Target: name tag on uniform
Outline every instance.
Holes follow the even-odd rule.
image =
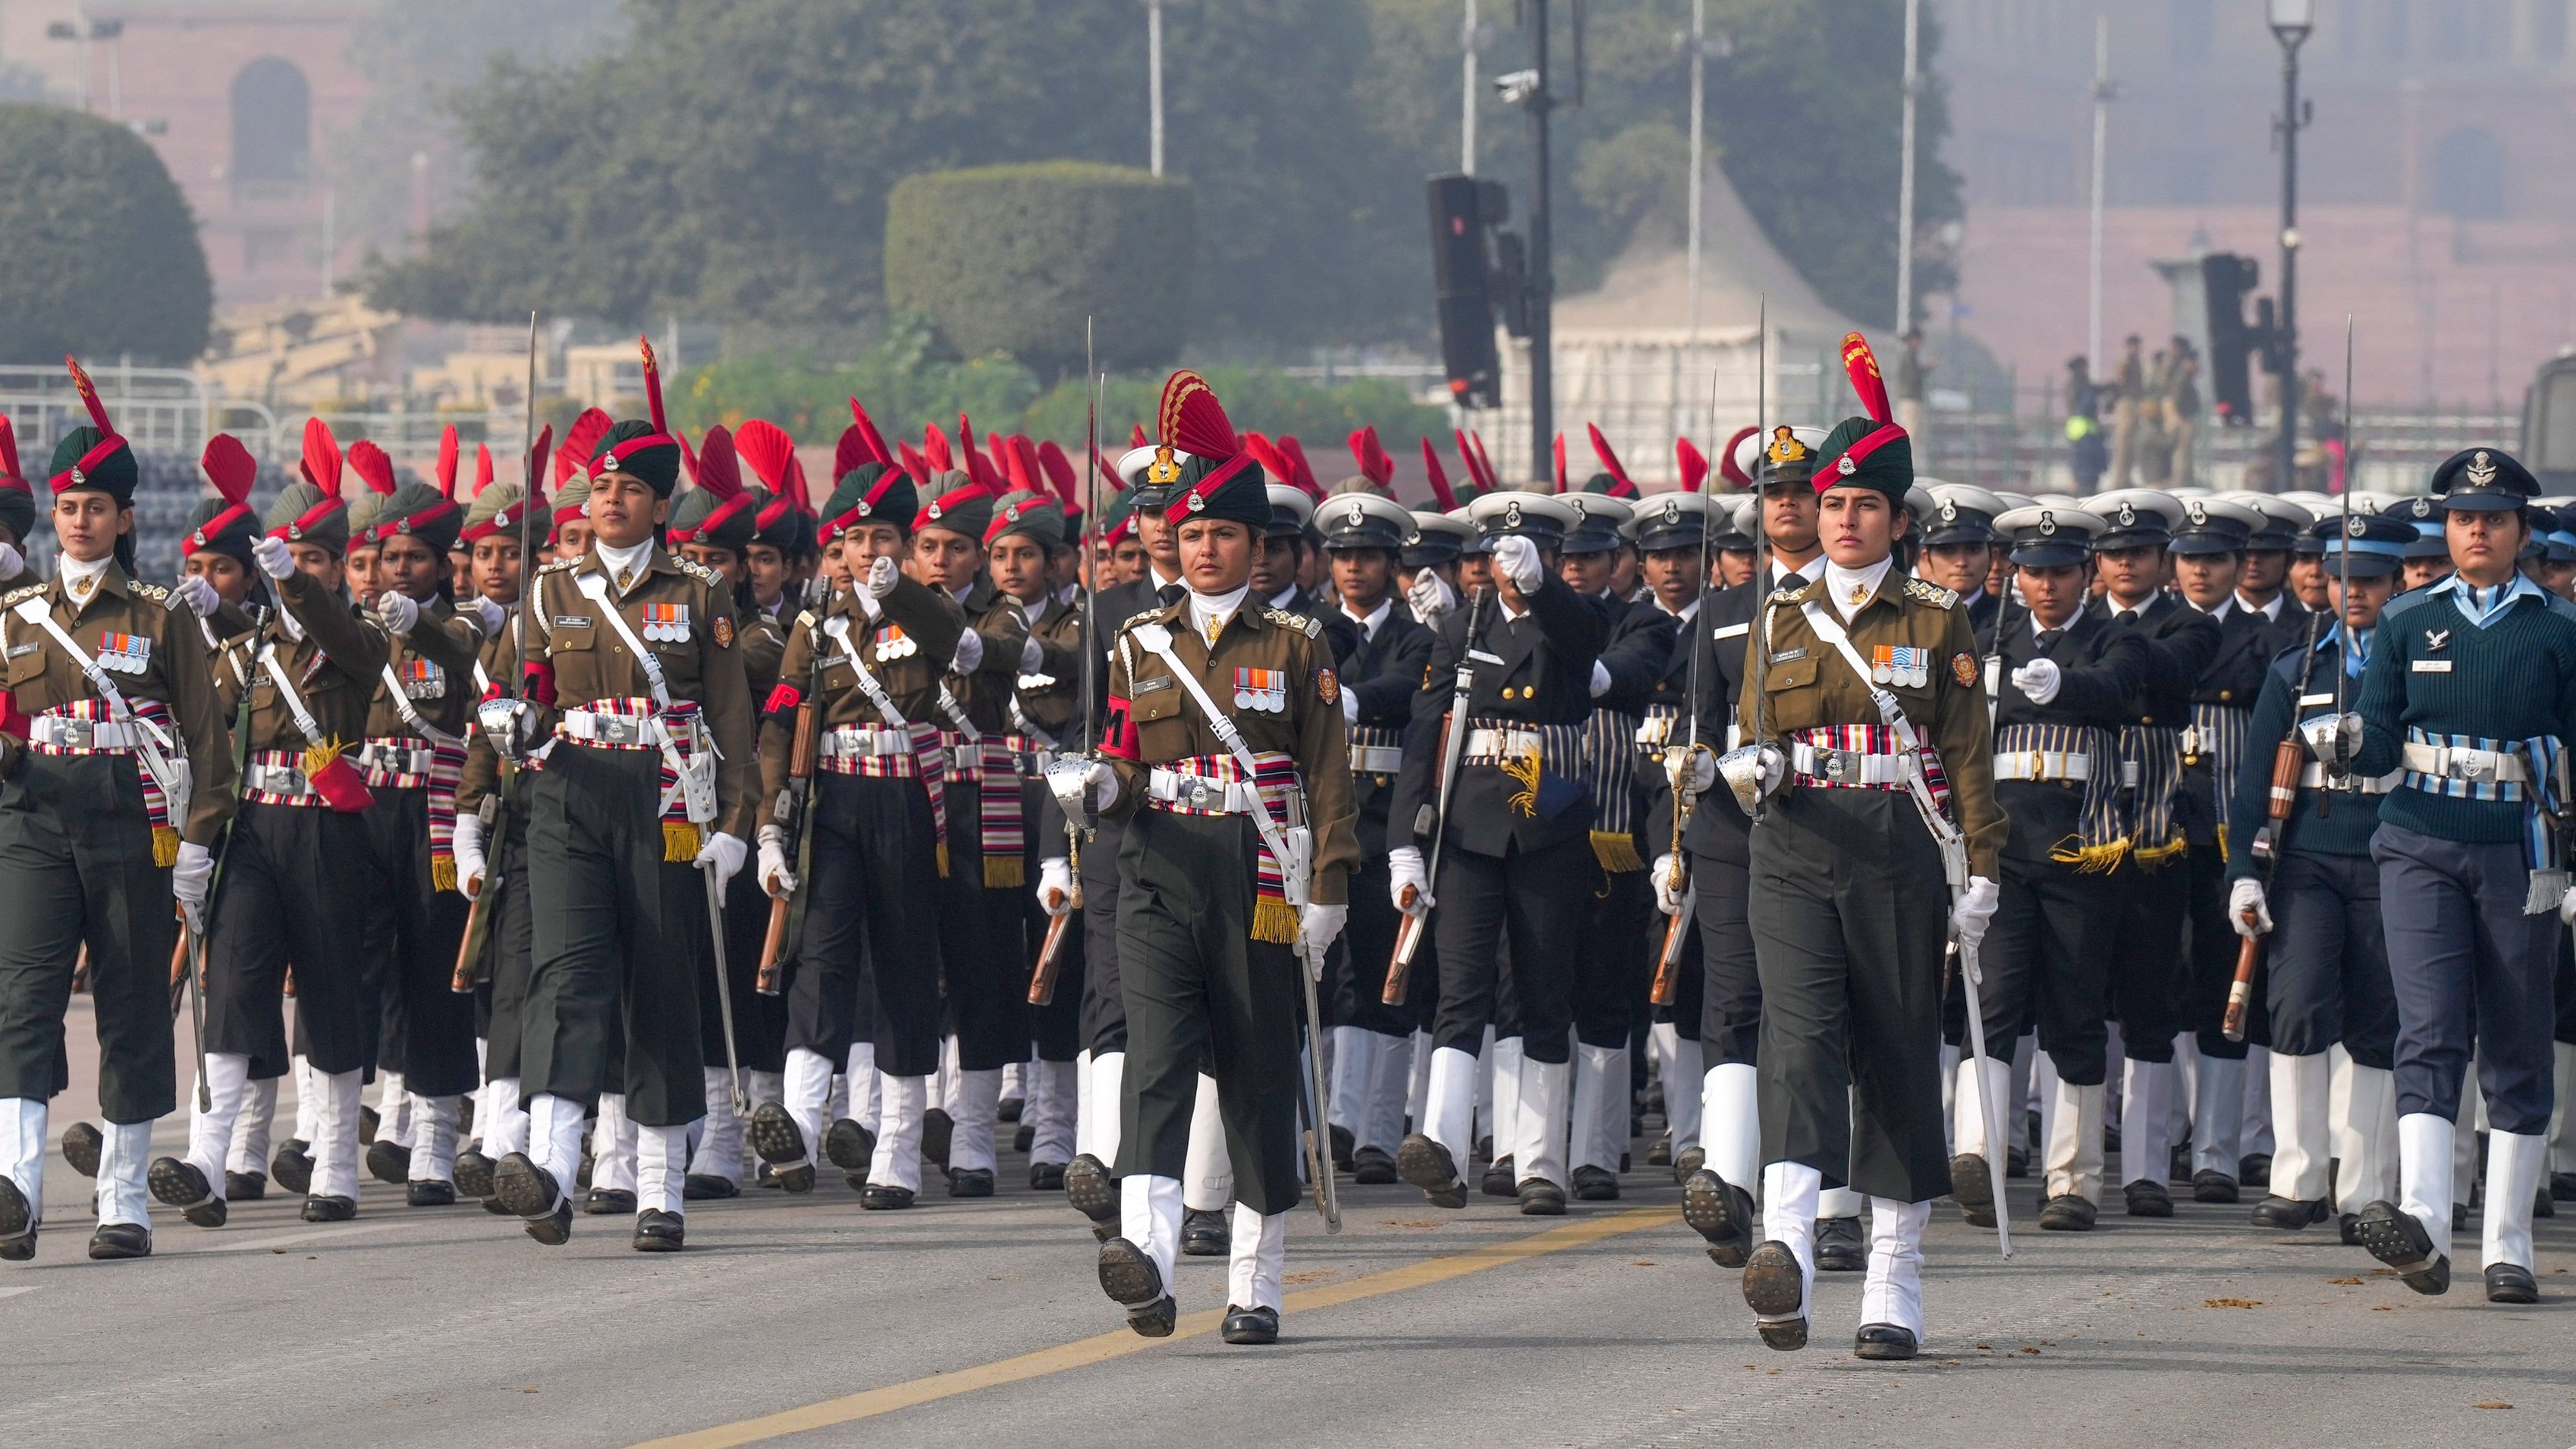
[[[5,657],[12,659],[23,657],[36,653],[42,647],[40,642],[33,641],[8,648]]]
[[[641,635],[646,641],[684,643],[690,638],[688,606],[681,604],[648,604],[640,607]]]
[[[1749,621],[1719,627],[1713,630],[1712,639],[1723,640],[1743,636],[1749,632]]]
[[[95,660],[102,669],[132,675],[141,675],[149,662],[151,641],[149,637],[110,632],[102,634]]]
[[[404,662],[399,675],[405,696],[412,700],[442,699],[446,690],[446,681],[443,671],[430,659],[415,657]]]
[[[1133,697],[1176,688],[1175,682],[1170,676],[1156,676],[1135,681],[1131,691]]]
[[[1288,674],[1284,671],[1264,668],[1238,667],[1235,671],[1234,702],[1238,708],[1276,714],[1284,714]]]
[[[1770,660],[1771,664],[1780,664],[1792,662],[1805,658],[1808,652],[1804,647],[1797,648],[1772,654]]]
[[[2447,659],[2421,659],[2412,661],[2412,673],[2448,673],[2452,671],[2452,661]]]
[[[2336,697],[2330,693],[2301,695],[2297,701],[2297,707],[2306,708],[2332,704]]]
[[[878,632],[875,649],[876,657],[881,661],[908,657],[918,653],[919,645],[899,625],[885,624]]]
[[[556,614],[553,619],[554,627],[565,628],[589,629],[594,627],[594,621],[590,616],[582,615]]]

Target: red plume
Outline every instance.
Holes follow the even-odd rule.
[[[1849,377],[1866,413],[1873,421],[1883,424],[1892,423],[1895,419],[1884,381],[1874,354],[1862,334],[1853,331],[1842,340],[1841,353]]]
[[[1749,425],[1731,435],[1718,460],[1719,475],[1738,489],[1750,489],[1753,485],[1753,479],[1736,461],[1737,452],[1747,438],[1760,436],[1761,428]]]
[[[849,401],[855,427],[859,429],[869,451],[869,460],[893,466],[895,462],[895,455],[889,448],[870,417],[854,396]]]
[[[1273,481],[1293,485],[1295,481],[1294,465],[1273,441],[1261,433],[1248,431],[1242,435],[1243,450],[1252,455]]]
[[[526,473],[533,491],[540,476],[540,465],[552,443],[553,434],[551,424],[542,427],[529,449],[526,461]],[[541,495],[528,500],[529,506],[534,507],[543,501]]]
[[[1172,374],[1165,385],[1158,410],[1158,433],[1165,444],[1197,457],[1212,460],[1228,459],[1242,450],[1236,431],[1208,382],[1197,372],[1185,368]]]
[[[441,495],[451,500],[455,499],[460,459],[458,434],[452,423],[443,429],[436,461],[436,475]]]
[[[1113,461],[1102,455],[1095,444],[1086,444],[1090,449],[1091,463],[1112,490],[1112,497],[1127,490],[1128,484],[1126,478],[1114,468]]]
[[[1709,470],[1708,460],[1686,436],[1676,440],[1675,456],[1683,491],[1690,492],[1700,491]]]
[[[926,458],[908,442],[899,446],[899,456],[900,466],[911,475],[917,486],[926,484],[932,471]]]
[[[677,442],[682,453],[684,465],[689,480],[693,483],[699,482],[700,459],[698,455],[691,447],[684,433],[676,433],[672,435]]]
[[[871,453],[869,441],[864,431],[854,422],[843,430],[836,444],[833,468],[834,482],[862,464],[877,461]]]
[[[600,441],[613,427],[615,421],[605,412],[597,408],[588,408],[579,415],[566,435],[563,446],[571,455],[576,467],[586,466]]]
[[[958,441],[970,481],[990,495],[998,496],[1004,491],[999,474],[977,445],[969,419],[962,412],[959,418]]]
[[[6,413],[0,413],[0,480],[6,480],[1,486],[12,485],[23,488],[27,486],[21,470],[13,425]]]
[[[1395,464],[1384,448],[1375,427],[1371,424],[1353,432],[1349,437],[1349,445],[1360,472],[1379,490],[1391,492],[1395,471]]]
[[[1476,461],[1482,480],[1481,486],[1488,491],[1499,487],[1499,474],[1482,441],[1480,433],[1471,430],[1468,436],[1472,443]]]
[[[201,456],[201,466],[221,497],[230,505],[239,506],[247,503],[256,479],[257,463],[244,445],[230,435],[218,433],[209,440]],[[14,476],[14,461],[0,453],[0,463],[10,464]],[[5,420],[0,420],[0,438],[5,438]]]
[[[1567,492],[1567,469],[1565,441],[1561,431],[1554,436],[1553,447],[1554,492],[1561,494]]]
[[[642,372],[651,422],[657,434],[669,435],[670,431],[666,423],[656,356],[647,337],[639,336]]]
[[[1596,424],[1587,424],[1591,446],[1604,468],[1615,480],[1610,496],[1621,498],[1638,497],[1639,491]]]
[[[810,487],[800,458],[792,461],[789,478],[789,492],[800,512],[812,514],[816,511],[812,501]]]
[[[1469,440],[1469,434],[1462,428],[1453,432],[1468,479],[1469,486],[1480,493],[1489,487]]]
[[[1053,440],[1038,443],[1036,453],[1043,473],[1063,500],[1068,511],[1079,509],[1077,477],[1067,455]]]
[[[67,354],[65,361],[76,387],[95,426],[102,435],[118,436],[88,374],[80,366],[73,357]]]
[[[1141,424],[1131,424],[1131,430],[1130,449],[1148,447],[1152,445],[1150,440]]]
[[[936,423],[926,425],[922,452],[925,461],[934,472],[953,471],[953,459],[949,439]]]
[[[732,436],[722,425],[716,425],[706,433],[701,446],[696,476],[698,486],[720,500],[729,500],[739,495],[742,490],[738,456]]]
[[[1016,436],[1011,440],[1008,472],[1014,491],[1025,491],[1044,497],[1050,487],[1035,446],[1026,436]]]
[[[474,492],[476,497],[493,482],[495,475],[494,461],[488,443],[478,443]]]
[[[1292,463],[1293,473],[1289,480],[1294,486],[1319,499],[1327,495],[1320,485],[1298,439],[1293,435],[1282,435],[1276,442]]]
[[[327,424],[316,416],[307,420],[304,431],[300,466],[303,477],[327,496],[339,497],[343,456],[335,438]]]
[[[1420,440],[1428,479],[1434,498],[1441,510],[1445,512],[1458,506],[1437,449],[1431,440],[1426,437]]]
[[[374,493],[390,496],[398,486],[392,459],[372,440],[361,439],[350,446],[347,452],[348,467],[359,473]]]
[[[785,493],[795,461],[795,441],[782,429],[764,419],[746,420],[729,438],[731,448],[750,466],[763,485],[775,495]]]

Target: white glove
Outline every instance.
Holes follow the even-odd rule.
[[[963,675],[971,675],[979,669],[984,655],[984,644],[981,634],[970,628],[961,634],[951,664],[951,671]]]
[[[2044,706],[2052,702],[2062,688],[2062,670],[2054,660],[2039,658],[2016,668],[2011,673],[2012,684],[2035,704]]]
[[[527,745],[526,735],[533,727],[535,709],[524,699],[503,697],[481,701],[476,708],[477,722],[496,751],[514,761],[520,759]]]
[[[1037,674],[1044,661],[1044,651],[1038,638],[1033,634],[1024,640],[1020,655],[1018,672],[1024,675]]]
[[[8,543],[0,542],[0,578],[14,577],[23,565],[24,560],[20,551]]]
[[[460,891],[469,900],[478,898],[489,868],[483,841],[483,821],[475,812],[459,812],[454,824],[452,846]]]
[[[2562,897],[2558,909],[2562,922],[2576,926],[2576,887],[2571,887]]]
[[[1677,870],[1677,857],[1669,852],[1658,857],[1652,865],[1651,878],[1659,911],[1668,916],[1680,916],[1687,903],[1685,896],[1689,880]]]
[[[1310,903],[1303,908],[1300,918],[1298,951],[1306,961],[1311,978],[1320,983],[1328,951],[1346,926],[1349,907],[1345,904]]]
[[[1525,537],[1509,536],[1496,541],[1493,553],[1494,567],[1511,581],[1516,590],[1525,597],[1533,595],[1540,590],[1543,579],[1543,568],[1540,553],[1535,543]]]
[[[1963,954],[1971,952],[1982,937],[1999,901],[1999,885],[1993,878],[1972,876],[1954,907],[1951,922]]]
[[[787,899],[793,895],[797,885],[786,850],[786,838],[783,828],[775,824],[761,826],[758,835],[758,879],[764,891],[774,899]]]
[[[1690,799],[1695,799],[1715,786],[1718,776],[1717,756],[1705,748],[1674,746],[1665,751],[1665,765],[1667,777],[1676,793]]]
[[[220,604],[220,597],[211,584],[202,576],[191,575],[181,578],[173,590],[174,596],[188,607],[195,616],[201,620],[210,617]],[[16,563],[14,551],[4,544],[0,544],[0,576],[9,575]]]
[[[1040,877],[1036,889],[1037,900],[1049,917],[1061,916],[1071,909],[1072,885],[1068,858],[1060,856],[1050,856],[1040,860]]]
[[[488,597],[476,596],[471,609],[483,637],[488,639],[499,636],[507,623],[509,613]]]
[[[1610,691],[1614,681],[1605,664],[1596,658],[1593,664],[1589,684],[1589,697],[1596,699]]]
[[[417,602],[398,590],[388,590],[377,597],[374,607],[377,620],[391,635],[408,636],[419,623],[421,611]]]
[[[1427,911],[1436,903],[1430,892],[1424,859],[1419,847],[1404,846],[1390,850],[1390,898],[1399,910],[1418,915]],[[1408,910],[1405,901],[1405,892],[1409,886],[1416,892],[1413,904]]]
[[[745,842],[737,836],[724,833],[713,833],[708,835],[692,864],[712,872],[717,892],[721,893],[745,863],[749,853]]]
[[[1427,625],[1436,624],[1440,617],[1455,608],[1458,601],[1456,593],[1435,569],[1422,569],[1406,592],[1407,605],[1416,618]]]
[[[202,933],[204,917],[214,864],[212,853],[207,847],[190,842],[181,842],[172,872],[172,886],[174,897],[185,914],[190,930]]]
[[[2236,881],[2231,888],[2228,909],[2230,923],[2239,935],[2251,939],[2268,933],[2274,928],[2262,882],[2250,876]],[[2253,919],[2249,922],[2246,918],[2250,911]]]
[[[1098,811],[1106,812],[1118,798],[1119,787],[1116,775],[1105,762],[1076,758],[1059,761],[1048,769],[1046,776],[1048,786],[1066,815],[1083,824],[1089,824],[1092,816],[1084,810],[1083,798],[1087,786],[1093,792]]]
[[[263,534],[253,545],[253,558],[260,570],[273,580],[283,580],[296,571],[293,556],[286,542]]]

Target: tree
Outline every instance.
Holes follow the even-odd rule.
[[[1189,297],[1195,237],[1189,184],[1137,170],[1075,162],[1049,162],[912,176],[895,185],[888,204],[885,263],[887,304],[894,311],[921,314],[962,357],[1007,353],[1052,378],[1084,366],[1086,319],[1093,323],[1094,355],[1103,369],[1124,371],[1166,365],[1178,356]]]
[[[0,103],[0,341],[12,361],[45,361],[73,352],[91,360],[129,355],[138,363],[186,365],[206,349],[213,304],[211,277],[187,203],[152,147],[123,126],[62,107]]]

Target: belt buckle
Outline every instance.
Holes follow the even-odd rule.
[[[2453,759],[2457,772],[2462,778],[2473,782],[2479,779],[2488,769],[2487,761],[2480,757],[2480,752],[2469,750],[2455,752]]]
[[[1846,752],[1838,750],[1827,750],[1824,759],[1824,775],[1827,780],[1838,783],[1843,781],[1849,767],[1847,761],[1851,758]]]
[[[1220,809],[1224,803],[1224,793],[1221,787],[1214,782],[1201,777],[1192,777],[1188,798],[1190,808],[1198,810],[1211,810]]]

